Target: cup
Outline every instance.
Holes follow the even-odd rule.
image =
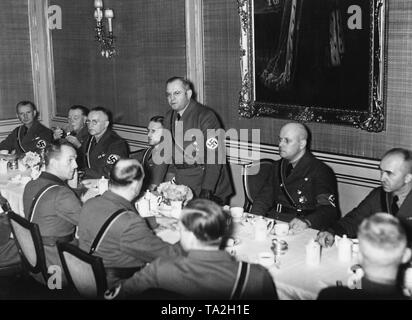
[[[269,251],[263,251],[265,252],[260,252],[258,255],[258,260],[259,264],[265,267],[269,267],[273,265],[275,262],[275,256],[273,252]]]
[[[267,228],[267,223],[265,219],[257,219],[254,225],[255,237],[256,242],[257,241],[265,241],[269,233],[268,226]]]
[[[230,213],[233,221],[236,222],[242,221],[241,220],[243,216],[244,211],[243,207],[231,207],[230,209]]]
[[[274,227],[274,231],[275,235],[280,236],[284,236],[288,235],[289,229],[289,224],[287,223],[276,223]]]

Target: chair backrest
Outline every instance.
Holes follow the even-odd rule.
[[[105,271],[102,258],[97,256],[92,255],[69,243],[58,242],[57,246],[59,254],[65,274],[69,282],[81,296],[88,298],[103,298],[104,293],[107,288],[106,274]]]
[[[244,208],[245,212],[249,212],[256,196],[261,190],[264,184],[274,168],[275,161],[271,159],[261,159],[256,161],[243,165],[242,176],[245,197]]]
[[[15,238],[25,268],[30,272],[34,274],[41,273],[47,283],[47,269],[44,249],[41,235],[37,224],[31,222],[17,214],[11,211],[10,210],[7,214],[14,238]]]

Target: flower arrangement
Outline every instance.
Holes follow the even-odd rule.
[[[188,187],[184,185],[177,185],[170,182],[164,182],[159,185],[156,190],[158,194],[162,197],[162,202],[163,202],[169,206],[171,201],[182,201],[183,205],[184,205],[193,198],[193,194],[192,190]]]
[[[37,166],[40,167],[42,164],[42,160],[41,155],[35,152],[32,152],[30,151],[26,153],[22,160],[22,164],[28,168],[29,169],[31,169]]]

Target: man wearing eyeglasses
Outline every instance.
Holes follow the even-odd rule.
[[[172,147],[172,156],[159,166],[159,177],[165,177],[167,170],[175,172],[176,183],[189,186],[197,197],[213,200],[220,204],[227,204],[230,196],[234,193],[226,161],[223,129],[218,118],[213,110],[196,102],[192,97],[191,83],[182,77],[173,77],[166,81],[166,96],[171,109],[167,113],[164,121],[165,133],[170,133],[170,139],[165,139],[164,145],[165,149]]]
[[[109,111],[102,107],[99,106],[94,108],[89,112],[87,121],[86,122],[90,136],[85,143],[82,144],[82,150],[85,157],[85,179],[97,179],[103,176],[107,178],[109,177],[109,172],[116,161],[121,158],[127,158],[129,155],[129,149],[126,141],[110,128],[111,122],[111,115]]]

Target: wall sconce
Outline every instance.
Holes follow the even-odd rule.
[[[96,25],[95,29],[96,35],[96,39],[100,44],[101,51],[101,55],[106,58],[112,58],[116,53],[116,49],[114,45],[114,41],[112,21],[114,17],[114,13],[112,9],[103,9],[103,0],[94,0],[94,5],[95,9],[94,13],[94,17],[96,20]],[[103,17],[107,19],[108,27],[108,31],[106,34]]]

